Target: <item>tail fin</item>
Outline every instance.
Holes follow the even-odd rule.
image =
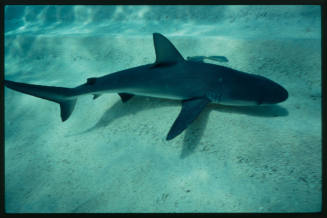
[[[66,121],[72,113],[74,109],[77,100],[77,96],[75,94],[74,96],[73,88],[54,87],[50,86],[35,85],[15,82],[6,80],[5,79],[4,83],[8,88],[27,94],[37,97],[41,98],[61,104],[60,105],[61,113],[61,117],[62,121]]]

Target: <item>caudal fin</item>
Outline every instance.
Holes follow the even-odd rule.
[[[15,82],[6,80],[4,82],[5,86],[11,89],[27,94],[37,97],[41,98],[58,103],[59,104],[60,104],[61,113],[61,117],[62,121],[63,121],[67,120],[72,113],[74,109],[77,100],[77,96],[75,94],[74,96],[73,88],[54,87],[50,86],[35,85]]]

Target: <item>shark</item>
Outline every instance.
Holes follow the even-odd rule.
[[[288,97],[288,91],[281,85],[265,77],[259,75],[247,73],[220,65],[207,63],[196,61],[185,60],[178,50],[166,37],[159,33],[153,33],[153,38],[155,54],[156,58],[154,63],[147,64],[112,73],[99,77],[87,78],[85,83],[73,88],[40,85],[4,80],[4,85],[8,88],[30,95],[60,104],[60,110],[61,118],[63,122],[67,120],[73,112],[78,96],[92,94],[94,99],[105,93],[118,93],[121,98],[122,102],[126,102],[136,95],[177,100],[181,101],[181,109],[179,114],[170,129],[165,140],[171,140],[183,132],[199,115],[204,108],[210,103],[225,105],[240,106],[257,106],[271,104],[276,104],[285,101]]]

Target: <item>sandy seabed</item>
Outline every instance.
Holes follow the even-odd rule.
[[[106,94],[93,101],[92,95],[79,98],[74,112],[67,122],[61,122],[60,109],[57,104],[13,91],[5,88],[5,192],[6,212],[199,212],[316,212],[321,210],[321,49],[320,40],[311,39],[245,40],[220,37],[169,37],[184,57],[199,55],[223,55],[229,59],[229,63],[216,63],[246,72],[265,76],[283,85],[289,91],[289,99],[279,105],[255,107],[230,107],[210,104],[186,131],[171,141],[165,141],[166,136],[180,109],[180,102],[176,101],[137,96],[123,104],[117,94]],[[152,37],[125,38],[115,37],[48,37],[8,36],[5,41],[13,46],[6,47],[6,52],[10,53],[5,60],[5,78],[19,82],[68,87],[73,87],[85,82],[87,78],[100,76],[128,68],[153,62],[155,58]]]

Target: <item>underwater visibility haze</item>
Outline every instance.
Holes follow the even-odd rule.
[[[162,35],[154,32],[153,37],[156,56],[156,60],[153,64],[149,64],[124,70],[97,78],[88,78],[85,84],[80,85],[75,88],[68,88],[49,86],[44,86],[15,82],[7,80],[4,81],[5,86],[14,90],[37,97],[58,103],[60,106],[61,117],[62,121],[66,121],[72,113],[78,97],[87,94],[93,94],[93,100],[105,93],[118,93],[124,103],[135,95],[182,100],[182,107],[181,111],[170,130],[166,140],[171,140],[181,133],[187,126],[193,122],[208,103],[212,102],[225,105],[249,106],[267,104],[274,104],[282,102],[288,98],[288,91],[280,85],[262,76],[249,74],[224,67],[206,63],[202,63],[191,61],[186,61],[170,41]]]
[[[321,210],[321,25],[320,6],[63,6],[10,5],[5,7],[5,84],[9,89],[5,89],[5,207],[7,213],[90,212],[317,212]]]

